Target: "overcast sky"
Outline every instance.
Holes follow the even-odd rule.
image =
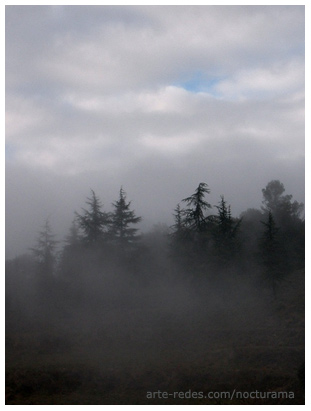
[[[48,216],[59,241],[67,233],[75,211],[80,211],[92,188],[104,204],[105,211],[109,211],[122,185],[137,214],[143,217],[141,228],[145,230],[160,222],[172,224],[173,209],[180,200],[192,194],[200,182],[206,182],[212,191],[208,199],[214,206],[223,194],[231,205],[233,215],[237,216],[249,207],[260,208],[262,197],[261,189],[272,179],[279,179],[296,200],[304,202],[304,39],[305,19],[304,6],[6,6],[6,255],[10,258],[25,251],[34,244],[36,234]]]

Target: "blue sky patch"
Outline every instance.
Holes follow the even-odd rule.
[[[221,79],[217,77],[209,76],[200,72],[197,72],[187,78],[186,80],[178,82],[173,85],[184,88],[186,90],[194,93],[205,92],[215,96],[219,94],[215,91],[215,87]]]

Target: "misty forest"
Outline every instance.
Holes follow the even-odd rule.
[[[85,204],[77,204],[66,239],[58,238],[48,217],[43,221],[36,238],[29,238],[28,253],[6,261],[6,404],[304,404],[304,205],[294,200],[279,180],[271,180],[262,191],[262,203],[234,218],[225,195],[221,195],[217,204],[210,204],[209,193],[218,190],[203,182],[182,197],[172,212],[172,226],[159,223],[146,233],[139,229],[143,217],[136,214],[134,205],[139,203],[139,198],[132,200],[125,187],[116,187],[116,200],[111,204],[92,190],[85,193]],[[262,398],[210,398],[208,392],[234,391],[260,391]],[[182,395],[175,397],[147,396],[147,392],[204,392],[204,397]],[[293,392],[293,398],[266,396],[265,392]]]

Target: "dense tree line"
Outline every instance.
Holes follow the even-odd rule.
[[[281,181],[276,180],[268,183],[262,191],[263,199],[261,209],[248,209],[237,218],[232,216],[231,207],[222,195],[217,205],[212,206],[209,201],[210,189],[206,183],[200,183],[191,195],[181,200],[174,210],[172,226],[158,225],[153,231],[138,235],[138,225],[141,219],[131,208],[131,203],[122,187],[119,192],[119,197],[112,205],[112,211],[105,211],[102,202],[93,190],[86,200],[86,207],[76,213],[63,246],[60,250],[48,219],[44,224],[31,251],[31,255],[21,256],[7,262],[6,272],[7,314],[9,318],[23,314],[27,316],[27,307],[23,307],[23,302],[29,300],[35,303],[36,316],[40,315],[40,304],[44,306],[50,301],[52,314],[57,309],[63,314],[77,303],[89,305],[112,301],[116,293],[121,300],[130,298],[128,287],[152,284],[160,278],[165,282],[180,277],[191,283],[204,280],[206,284],[211,283],[224,284],[234,278],[241,282],[250,280],[267,289],[277,299],[279,284],[285,279],[288,273],[304,267],[304,228],[303,205],[293,200],[291,195],[285,194],[285,189]]]

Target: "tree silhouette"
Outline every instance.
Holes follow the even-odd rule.
[[[76,219],[74,219],[71,224],[70,229],[69,227],[69,232],[65,239],[65,243],[66,243],[65,247],[75,247],[81,244],[81,238],[79,234],[78,225]]]
[[[186,208],[181,208],[180,203],[176,206],[174,216],[175,224],[171,227],[173,231],[171,234],[171,255],[177,264],[187,271],[189,277],[196,278],[200,270],[204,271],[208,257],[207,247],[210,236],[209,226],[211,223],[208,217],[205,215],[206,211],[212,207],[205,199],[205,195],[211,193],[206,183],[200,183],[192,196],[187,197],[182,200],[186,205]]]
[[[218,211],[218,215],[213,219],[214,225],[213,233],[214,239],[214,247],[218,260],[222,263],[226,262],[234,257],[238,249],[239,244],[237,240],[237,236],[241,222],[241,219],[233,219],[231,213],[231,208],[229,204],[229,206],[222,195],[218,206],[216,206]]]
[[[276,225],[273,215],[271,211],[269,211],[267,221],[262,223],[265,227],[260,244],[261,253],[262,257],[262,262],[264,266],[265,270],[264,275],[265,279],[270,283],[274,297],[276,298],[277,287],[282,278],[284,274],[284,270],[282,270],[282,264],[280,248],[280,244],[278,238],[279,229]]]
[[[191,258],[189,261],[189,256],[191,249],[189,246],[189,240],[191,240],[191,232],[185,221],[185,213],[178,202],[178,204],[174,210],[173,218],[174,216],[174,224],[170,228],[170,235],[169,233],[170,241],[170,255],[174,260],[176,265],[186,267],[189,263],[191,266]]]
[[[267,214],[271,212],[275,221],[279,228],[280,232],[279,241],[284,249],[284,254],[288,259],[288,263],[292,265],[292,269],[294,266],[299,267],[304,267],[305,235],[305,231],[304,221],[301,217],[304,209],[304,204],[292,200],[293,195],[284,195],[285,190],[284,185],[278,180],[272,180],[267,185],[265,189],[262,189],[263,197],[263,202],[262,210]]]
[[[78,225],[81,230],[83,234],[83,241],[89,245],[93,245],[97,243],[105,238],[105,234],[110,223],[110,218],[109,214],[101,211],[102,205],[99,199],[93,190],[91,190],[92,195],[91,198],[87,198],[86,202],[89,206],[89,210],[83,209],[83,214],[75,213]]]
[[[79,234],[78,225],[76,219],[74,219],[70,227],[68,235],[65,238],[65,244],[62,251],[60,264],[59,268],[60,272],[62,278],[73,280],[73,279],[77,280],[81,262],[81,259],[83,259],[83,243],[80,235]]]
[[[56,238],[52,232],[50,224],[47,218],[42,230],[39,233],[35,247],[31,248],[31,250],[38,264],[40,275],[45,277],[49,277],[53,274],[55,266],[56,259],[55,250],[57,243],[54,238]]]
[[[271,211],[277,223],[283,227],[289,226],[296,223],[300,218],[301,213],[303,212],[304,206],[303,204],[296,201],[292,201],[292,195],[284,195],[285,188],[283,184],[278,180],[271,180],[267,185],[262,191],[263,195],[262,207],[263,211],[267,212]]]
[[[131,210],[130,209],[131,202],[126,203],[126,194],[121,186],[119,193],[119,198],[116,202],[112,203],[114,210],[111,215],[111,221],[110,234],[113,241],[117,244],[123,248],[127,246],[131,245],[138,239],[137,234],[138,229],[131,226],[140,222],[142,218],[135,215],[135,211]]]
[[[205,201],[205,194],[209,194],[210,191],[206,183],[200,183],[195,192],[191,196],[181,200],[186,203],[187,207],[184,211],[185,217],[185,222],[188,227],[193,231],[200,233],[206,231],[207,219],[204,213],[207,210],[213,208],[209,203]]]
[[[185,213],[183,209],[181,207],[179,202],[174,210],[173,218],[174,216],[174,224],[170,227],[172,231],[171,236],[171,238],[173,238],[175,242],[179,242],[184,240],[185,239],[187,235],[188,229],[185,222]]]

